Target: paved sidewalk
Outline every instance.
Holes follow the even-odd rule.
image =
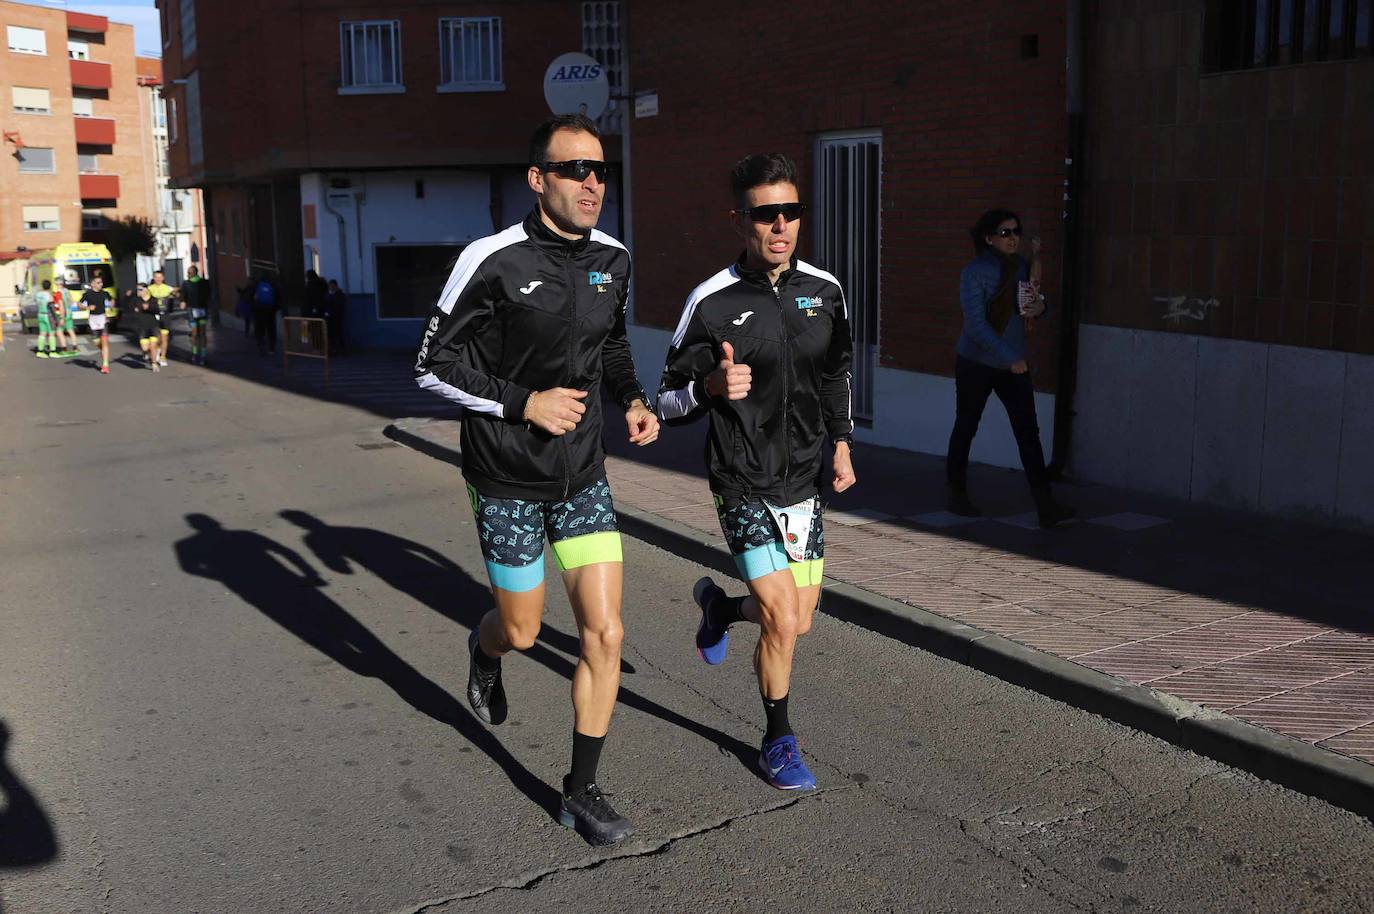
[[[973,522],[944,513],[941,458],[860,444],[855,453],[859,486],[831,501],[826,517],[826,576],[1134,683],[1167,693],[1346,756],[1374,762],[1374,601],[1367,596],[1374,537],[1221,511],[1104,487],[1061,485],[1061,498],[1078,506],[1083,520],[1052,532],[1037,529],[1020,473],[975,466],[970,487],[988,517]],[[617,502],[675,521],[721,543],[714,507],[700,470],[701,431],[668,428],[659,444],[643,451],[613,446],[607,467]],[[458,422],[434,419],[409,426],[432,442],[457,450]]]

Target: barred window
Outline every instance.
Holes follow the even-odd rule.
[[[608,81],[611,99],[605,111],[599,119],[598,126],[602,133],[614,135],[621,133],[622,105],[620,98],[625,95],[624,76],[624,50],[621,43],[620,17],[621,12],[619,0],[597,0],[582,3],[582,51],[597,60],[602,66]]]
[[[441,88],[454,88],[483,90],[504,89],[502,64],[501,21],[500,17],[465,17],[461,18],[440,18],[439,23],[441,70]]]
[[[180,23],[182,46],[181,52],[183,57],[189,57],[197,51],[197,24],[195,6],[195,0],[180,0]]]
[[[1371,56],[1374,40],[1374,0],[1210,0],[1206,12],[1206,70],[1218,72]]]
[[[341,86],[343,90],[403,89],[401,74],[400,20],[377,20],[373,21],[346,21],[340,23],[341,41]]]

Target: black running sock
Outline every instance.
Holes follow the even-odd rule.
[[[742,606],[746,597],[719,597],[711,604],[711,611],[712,621],[718,625],[727,626],[746,621],[742,613]]]
[[[479,640],[473,652],[473,658],[475,663],[479,670],[488,673],[494,672],[500,669],[501,663],[500,658],[494,658],[488,655],[482,648]]]
[[[771,741],[780,737],[794,734],[788,719],[788,695],[777,699],[770,699],[764,696],[763,701],[767,722],[767,729],[765,735],[765,741]]]
[[[595,782],[599,759],[606,737],[593,737],[574,731],[573,738],[572,770],[564,779],[564,794],[568,795],[588,784]]]

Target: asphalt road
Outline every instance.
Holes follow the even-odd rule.
[[[576,655],[575,626],[557,587],[538,648],[505,664],[512,719],[493,731],[478,724],[463,704],[466,632],[490,603],[464,492],[453,468],[385,441],[376,416],[178,363],[159,374],[119,364],[107,378],[80,364],[40,362],[13,346],[0,357],[0,712],[7,736],[0,767],[0,909],[15,912],[131,912],[924,911],[1360,911],[1374,909],[1374,831],[1365,820],[992,678],[823,616],[799,649],[792,714],[822,789],[802,796],[775,792],[752,773],[762,716],[749,665],[752,633],[737,629],[726,665],[710,670],[693,654],[691,585],[702,569],[634,540],[626,540],[626,673],[601,779],[640,833],[620,849],[595,851],[551,818],[570,743],[569,677]]]

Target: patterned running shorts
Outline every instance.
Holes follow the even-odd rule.
[[[561,571],[592,564],[622,561],[622,546],[608,481],[602,477],[564,501],[550,502],[484,496],[468,484],[468,490],[478,529],[483,556],[492,586],[512,592],[524,592],[538,587],[544,580],[543,550],[546,536]]]
[[[786,568],[791,571],[798,587],[821,585],[822,580],[824,547],[822,511],[818,509],[814,515],[809,539],[802,562],[792,561],[785,550],[780,532],[775,521],[761,499],[728,498],[716,495],[714,499],[723,534],[742,580],[749,581]]]

